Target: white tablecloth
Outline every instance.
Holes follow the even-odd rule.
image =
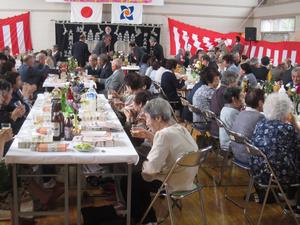
[[[140,67],[138,66],[122,66],[121,70],[122,69],[123,70],[132,71],[136,71],[140,70]]]
[[[15,139],[8,152],[5,158],[5,162],[8,164],[94,164],[117,163],[122,163],[135,164],[138,162],[139,158],[130,140],[124,130],[117,132],[112,132],[116,142],[114,147],[102,147],[96,148],[95,152],[88,153],[84,153],[75,151],[59,152],[36,152],[29,149],[18,149],[18,136],[21,136],[29,132],[32,132],[33,122],[33,114],[39,112],[41,114],[44,100],[44,95],[39,95],[38,98],[29,115],[22,127],[18,135]],[[103,95],[99,95],[99,99],[106,102],[104,107],[105,111],[109,111],[109,121],[120,123],[117,117],[105,99]]]
[[[61,88],[65,87],[66,83],[67,82],[60,79],[59,79],[57,75],[50,75],[52,76],[48,76],[44,82],[43,85],[44,88]],[[84,82],[84,86],[87,88],[92,87],[96,87],[96,83],[92,80],[89,80],[85,79]]]

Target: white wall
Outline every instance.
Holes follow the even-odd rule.
[[[291,33],[290,32],[289,41],[300,41],[300,10],[299,12],[300,6],[300,2],[290,2],[286,3],[287,0],[278,0],[274,3],[278,3],[275,5],[270,5],[264,6],[256,10],[254,14],[253,25],[257,27],[258,29],[258,39],[260,39],[260,27],[261,21],[262,19],[275,18],[295,17],[296,19],[295,28],[295,32]]]
[[[168,56],[169,50],[169,37],[167,19],[169,17],[193,25],[221,32],[243,31],[245,27],[240,27],[242,22],[257,3],[257,0],[214,0],[165,0],[165,6],[145,6],[143,19],[144,23],[153,23],[162,24],[161,43],[165,48],[165,52]],[[53,20],[69,20],[70,16],[70,9],[69,4],[47,3],[43,0],[0,0],[0,13],[0,18],[16,15],[27,11],[31,11],[31,30],[33,46],[35,50],[45,49],[51,47],[55,42],[55,28]],[[110,21],[110,5],[104,5],[103,21]],[[247,24],[252,25],[253,20],[249,20]],[[2,5],[1,2],[6,2]]]

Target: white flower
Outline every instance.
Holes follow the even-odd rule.
[[[285,87],[290,87],[292,85],[289,83],[285,85],[287,86]]]
[[[296,90],[297,89],[293,88],[292,87],[291,92],[296,92]]]

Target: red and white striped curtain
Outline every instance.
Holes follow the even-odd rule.
[[[31,36],[30,31],[30,12],[16,16],[3,19],[0,19],[0,50],[4,48],[5,46],[9,46],[12,50],[12,54],[15,55],[26,52],[32,50]]]
[[[205,29],[200,28],[183,23],[169,18],[168,20],[169,24],[170,40],[170,54],[175,56],[180,48],[191,51],[193,55],[198,49],[202,49],[206,51],[213,47],[218,45],[221,39],[223,39],[226,46],[230,49],[235,40],[235,36],[240,36],[240,33],[234,32],[229,33],[225,34]],[[243,54],[251,57],[256,57],[260,60],[264,56],[269,56],[273,62],[273,65],[277,66],[280,63],[287,58],[291,59],[293,64],[296,62],[300,63],[300,42],[272,42],[262,41],[252,42],[250,48],[250,43],[245,41],[245,39],[241,37],[241,42],[244,46],[244,50]]]

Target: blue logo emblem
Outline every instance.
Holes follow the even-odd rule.
[[[121,12],[120,19],[123,20],[127,19],[128,20],[132,21],[134,18],[133,19],[134,6],[130,6],[128,7],[123,5],[119,6],[121,7]]]

